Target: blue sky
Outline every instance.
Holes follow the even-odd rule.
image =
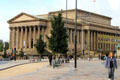
[[[24,12],[35,15],[49,13],[47,12],[61,10],[61,9],[65,9],[65,3],[66,5],[65,1],[67,0],[1,0],[0,3],[0,39],[4,40],[5,41],[9,41],[9,25],[7,23],[8,20],[12,18],[18,14],[22,12]],[[78,8],[84,10],[85,10],[96,13],[108,16],[113,18],[112,21],[112,25],[119,26],[120,26],[120,0],[96,0],[96,2],[93,2],[93,0],[78,0]],[[74,9],[75,7],[75,0],[68,0],[68,9]]]

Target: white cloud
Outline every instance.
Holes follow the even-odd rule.
[[[10,19],[15,16],[21,12],[23,12],[23,11],[30,14],[34,14],[34,15],[47,13],[53,11],[55,11],[63,9],[65,10],[66,8],[66,0],[29,0],[31,1],[27,0],[29,1],[29,6],[28,4],[23,6],[24,7],[14,5],[12,5],[18,8],[21,8],[19,9],[14,9],[14,7],[12,9],[12,6],[10,11],[8,11],[8,9],[1,11],[5,13],[0,13],[1,14],[0,19],[1,17],[0,24],[0,39],[2,39],[6,41],[7,40],[8,42],[9,38],[9,28],[8,28],[9,26],[6,21]],[[78,0],[78,9],[81,9],[92,12],[105,15],[110,16],[112,16],[113,19],[112,24],[120,24],[119,21],[120,19],[118,19],[120,8],[120,0],[96,0],[96,3],[93,2],[93,0]],[[74,9],[75,7],[75,0],[68,0],[68,9]],[[10,12],[9,14],[8,16],[8,12]],[[118,14],[117,16],[115,15]]]
[[[108,0],[108,2],[110,6],[112,9],[113,10],[117,11],[120,10],[120,5],[119,7],[120,3],[120,0]]]
[[[9,28],[7,27],[9,27],[7,23],[8,22],[1,22],[0,25],[0,39],[4,40],[5,41],[9,41]]]

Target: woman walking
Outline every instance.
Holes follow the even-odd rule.
[[[112,52],[110,52],[107,59],[106,58],[106,62],[105,67],[108,68],[108,80],[114,80],[114,75],[115,67],[117,70],[117,62],[115,56],[114,58],[114,53]]]

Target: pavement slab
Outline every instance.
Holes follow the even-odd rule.
[[[6,75],[9,73],[11,73],[11,75],[10,76],[6,78],[7,77],[1,78],[1,76],[0,77],[0,80],[108,80],[107,77],[108,73],[106,68],[104,66],[105,63],[106,62],[97,60],[93,61],[83,60],[78,60],[78,64],[77,69],[74,69],[74,62],[72,61],[69,63],[65,63],[58,67],[54,68],[53,67],[48,65],[48,62],[44,62],[29,64],[27,64],[13,68],[8,71],[8,73],[7,72],[3,71],[3,73],[6,73]],[[119,69],[120,64],[117,65],[119,65],[117,70],[115,72],[115,80],[120,80],[120,67]],[[11,71],[16,70],[21,71],[21,75],[20,73],[19,75],[17,71],[15,72],[13,72]],[[14,73],[18,74],[16,75],[12,75]],[[23,69],[25,71],[22,71]],[[0,72],[1,73],[1,70]],[[1,74],[0,74],[1,75],[3,75]]]

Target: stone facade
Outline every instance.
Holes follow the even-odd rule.
[[[113,51],[115,47],[119,42],[120,44],[120,30],[118,27],[114,26],[111,25],[111,18],[109,17],[93,13],[81,10],[78,10],[78,14],[77,35],[77,46],[78,54],[81,54],[82,50],[84,50],[86,54],[87,53],[95,53],[103,51]],[[51,12],[47,14],[43,15],[38,15],[36,16],[23,13],[20,14],[8,21],[10,30],[10,49],[14,48],[15,46],[18,51],[22,48],[23,48],[26,54],[30,54],[32,55],[37,53],[35,48],[34,45],[40,34],[44,35],[43,36],[43,40],[46,42],[47,42],[46,35],[50,36],[51,24],[50,20],[53,15],[57,15],[59,11],[54,11],[56,12]],[[68,24],[65,24],[65,28],[66,26],[68,30],[69,39],[68,41],[69,51],[68,53],[72,54],[74,51],[74,34],[75,18],[75,11],[74,9],[72,10],[68,10]],[[62,11],[62,14],[64,21],[66,16],[66,11]]]

